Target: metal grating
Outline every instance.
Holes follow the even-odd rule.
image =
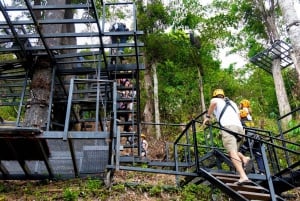
[[[111,112],[116,104],[114,94],[113,84],[120,70],[129,71],[136,76],[131,79],[139,79],[138,71],[144,68],[141,62],[143,55],[139,48],[143,46],[138,37],[144,32],[137,30],[135,2],[107,3],[101,1],[87,0],[86,3],[52,4],[35,5],[32,1],[26,0],[15,2],[0,0],[0,54],[1,58],[0,65],[0,107],[15,106],[17,113],[12,122],[7,119],[0,125],[0,142],[2,154],[0,154],[0,178],[11,179],[33,179],[60,177],[76,177],[86,174],[98,174],[104,172],[109,161],[109,154],[113,153],[106,140],[116,134],[116,128],[112,131],[108,131],[105,127],[111,119]],[[28,130],[34,132],[35,136],[29,136],[22,118],[25,110],[30,107],[31,100],[35,95],[30,88],[32,84],[37,65],[41,60],[51,64],[51,87],[48,111],[54,111],[55,115],[49,113],[45,125],[41,126],[41,130]],[[121,10],[126,7],[127,22],[130,27],[129,31],[111,32],[109,28],[113,22],[105,16],[110,13],[117,7]],[[112,64],[111,59],[121,60],[120,56],[111,53],[112,49],[123,48],[128,51],[123,51],[122,58],[126,59],[126,64],[119,62]],[[127,36],[131,39],[124,43],[112,43],[111,37],[120,35]],[[57,26],[61,26],[63,31],[58,31]],[[79,115],[74,111],[80,107]],[[44,104],[38,105],[44,109]],[[71,88],[75,93],[69,92]],[[83,128],[77,130],[76,126]],[[73,84],[72,79],[77,80]],[[85,116],[87,112],[91,116]],[[102,12],[102,16],[97,15]]]
[[[279,40],[276,40],[272,45],[272,46],[261,52],[256,55],[250,59],[251,62],[271,74],[272,74],[272,61],[275,59],[280,59],[281,61],[281,69],[283,69],[291,65],[293,62],[290,56],[290,52],[293,48],[283,41]]]
[[[78,169],[79,175],[95,174],[104,173],[105,169],[108,164],[108,145],[106,145],[105,139],[97,139],[83,140],[75,139],[72,144],[74,148],[75,162]],[[51,152],[51,154],[48,160],[49,163],[54,175],[70,175],[73,177],[76,172],[74,168],[73,160],[68,141],[59,139],[55,140],[47,140],[47,143]],[[25,165],[24,165],[27,169],[29,178],[35,176],[42,176],[49,177],[49,173],[47,169],[46,164],[41,160],[24,160]],[[1,165],[7,170],[9,175],[24,175],[24,171],[21,166],[22,163],[15,160],[2,160]],[[4,174],[0,174],[2,178],[6,178]]]
[[[105,169],[108,162],[108,146],[85,146],[83,149],[83,157],[81,169],[81,172],[85,173],[104,172]]]

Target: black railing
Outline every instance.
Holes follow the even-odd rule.
[[[260,144],[260,151],[264,167],[265,167],[265,179],[271,195],[273,198],[275,195],[273,184],[273,179],[280,178],[284,173],[291,172],[300,166],[300,144],[286,139],[285,137],[287,133],[296,132],[300,125],[299,124],[286,131],[280,130],[279,136],[269,131],[256,128],[245,127],[246,132],[252,132],[260,137],[246,135],[246,140],[251,140]],[[183,171],[178,164],[181,162],[189,163],[191,165],[189,170],[196,171],[205,168],[203,161],[208,153],[213,151],[215,149],[223,151],[221,139],[215,136],[222,130],[224,130],[235,135],[243,137],[244,135],[237,133],[235,133],[225,128],[221,128],[217,122],[211,124],[203,127],[201,119],[203,119],[206,112],[204,112],[189,122],[174,143],[174,153],[175,167],[177,171]],[[298,116],[293,114],[298,112],[300,108],[299,108],[284,116],[292,115],[296,117]],[[280,160],[282,155],[288,156],[290,160]],[[250,152],[251,158],[255,158],[251,147]],[[255,173],[259,172],[255,165],[254,172]],[[293,183],[288,185],[293,186]],[[283,117],[278,119],[281,120]]]

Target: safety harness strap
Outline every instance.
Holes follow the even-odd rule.
[[[225,104],[225,106],[223,108],[219,117],[219,120],[218,121],[221,128],[223,128],[223,126],[221,124],[221,119],[224,113],[228,106],[232,106],[230,107],[236,112],[237,112],[230,102],[230,99],[227,97],[224,98]],[[233,132],[229,132],[232,134],[236,137],[237,141],[238,142],[242,140],[242,138],[240,136]]]

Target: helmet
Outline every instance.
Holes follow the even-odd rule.
[[[213,93],[213,97],[217,97],[218,95],[222,95],[224,97],[225,96],[224,93],[223,89],[215,89]]]
[[[248,109],[250,106],[250,101],[246,99],[243,99],[240,103],[243,107],[247,107]]]
[[[249,113],[245,110],[244,109],[240,110],[240,117],[242,118],[246,118],[248,114]]]
[[[146,138],[146,135],[145,134],[141,134],[141,137]]]

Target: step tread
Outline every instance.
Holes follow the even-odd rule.
[[[227,173],[212,172],[210,173],[214,176],[219,176],[230,177],[239,178],[239,175],[235,174]]]
[[[232,188],[236,190],[248,191],[251,192],[249,191],[254,192],[259,192],[263,193],[261,192],[266,190],[266,189],[260,186],[246,185],[239,185],[231,183],[227,183],[225,184]]]
[[[239,193],[243,195],[243,196],[252,200],[264,200],[262,201],[266,200],[266,201],[270,199],[270,194],[262,193],[253,192],[245,191],[236,191]]]
[[[224,182],[225,183],[230,183],[237,182],[239,178],[224,177],[222,176],[216,176],[216,178]]]

